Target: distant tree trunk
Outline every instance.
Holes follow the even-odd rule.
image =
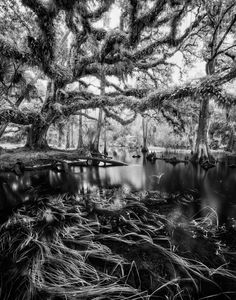
[[[70,121],[68,120],[66,128],[66,149],[70,148],[71,144],[71,130]]]
[[[107,146],[107,130],[106,126],[107,128],[106,123],[106,118],[104,118],[104,155],[108,156],[106,155],[108,155]]]
[[[236,144],[235,127],[235,122],[231,120],[230,109],[231,111],[231,106],[226,106],[226,118],[227,126],[230,127],[230,134],[228,142],[226,147],[226,151],[233,152],[235,149]]]
[[[235,130],[234,123],[230,124],[231,126],[231,130],[229,139],[226,149],[226,151],[233,152],[235,149],[235,143],[236,145],[235,141],[236,143]]]
[[[191,135],[188,137],[191,154],[192,153],[194,152],[194,139],[192,135]]]
[[[148,152],[147,142],[147,138],[148,124],[144,117],[142,119],[143,138],[143,141],[142,152]]]
[[[83,146],[83,130],[82,126],[83,126],[82,109],[81,111],[81,114],[79,114],[79,118],[78,131],[78,138],[77,149],[83,148],[84,144]],[[80,84],[79,87],[80,89]]]
[[[83,146],[83,134],[82,123],[83,123],[82,119],[82,115],[79,115],[79,121],[78,136],[78,140],[77,149],[82,148]]]
[[[63,124],[61,123],[59,123],[58,128],[58,147],[61,148],[62,146],[63,138],[64,134],[63,129]]]
[[[72,118],[71,122],[71,126],[70,130],[71,134],[71,145],[70,143],[71,148],[72,148],[76,147],[74,145],[74,119]]]
[[[189,123],[190,121],[190,126],[188,136],[189,145],[191,153],[192,155],[194,152],[196,140],[197,128],[197,126],[193,124],[192,118],[190,118]]]
[[[157,132],[156,126],[153,126],[152,129],[152,138],[151,136],[152,140],[153,145],[156,145],[156,130]]]
[[[101,108],[99,110],[99,115],[98,119],[97,126],[95,133],[90,143],[90,151],[93,152],[99,152],[99,148],[100,136],[102,127],[103,119],[103,112]],[[101,95],[104,95],[105,93],[105,79],[103,74],[101,77],[100,85],[101,91]]]
[[[196,141],[194,132],[191,130],[188,136],[189,145],[191,153],[192,154],[194,153],[195,145],[195,141]]]

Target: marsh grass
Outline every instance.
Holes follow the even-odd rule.
[[[164,299],[197,299],[214,295],[226,295],[229,300],[234,290],[225,291],[220,282],[227,280],[227,288],[231,288],[236,280],[236,275],[228,266],[228,260],[235,256],[235,252],[227,252],[227,260],[224,254],[224,247],[217,239],[218,223],[213,220],[215,216],[214,211],[204,218],[182,223],[160,212],[160,207],[167,204],[168,197],[155,193],[151,194],[145,193],[125,195],[121,205],[115,211],[113,206],[109,207],[109,201],[112,201],[112,195],[108,191],[108,198],[103,192],[104,202],[101,201],[101,196],[88,195],[74,196],[67,195],[37,199],[16,209],[0,227],[0,299],[6,300],[37,299]],[[179,200],[193,198],[181,196]]]

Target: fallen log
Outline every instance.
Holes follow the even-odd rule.
[[[127,164],[123,162],[110,159],[111,158],[106,159],[101,157],[96,157],[92,156],[94,157],[88,156],[83,156],[78,158],[81,160],[86,160],[87,165],[91,165],[90,162],[96,162],[94,163],[99,162],[97,163],[101,162],[114,166],[127,166]]]

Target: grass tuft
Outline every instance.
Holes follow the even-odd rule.
[[[109,201],[113,201],[111,195],[107,198],[104,192],[104,206],[100,195],[90,198],[86,195],[77,197],[66,195],[38,199],[16,209],[0,227],[0,299],[6,300],[11,299],[20,300],[27,299],[66,299],[70,300],[79,299],[128,299],[132,300],[141,299],[209,299],[216,295],[222,294],[229,298],[235,292],[230,288],[236,283],[236,273],[230,270],[228,263],[229,257],[235,258],[235,252],[226,249],[227,259],[224,254],[224,247],[217,239],[219,227],[215,212],[211,211],[206,217],[192,221],[183,220],[181,224],[179,218],[169,218],[167,214],[161,213],[160,206],[168,204],[166,195],[161,203],[161,194],[150,193],[125,195],[117,209],[109,208]],[[225,281],[232,292],[228,293],[223,290]],[[192,196],[183,198],[192,201]],[[155,206],[155,196],[157,201]]]

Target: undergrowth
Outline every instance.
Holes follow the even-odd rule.
[[[209,214],[204,217],[190,221],[180,215],[178,211],[167,213],[168,201],[175,201],[185,203],[196,200],[190,195],[176,195],[171,198],[157,193],[116,194],[103,191],[103,194],[74,196],[66,195],[55,197],[40,198],[21,207],[16,209],[0,227],[0,299],[6,300],[41,299],[100,299],[232,299],[235,295],[235,291],[236,273],[230,269],[229,261],[235,254],[223,245],[219,240],[220,232],[217,216],[213,211],[209,210]]]

